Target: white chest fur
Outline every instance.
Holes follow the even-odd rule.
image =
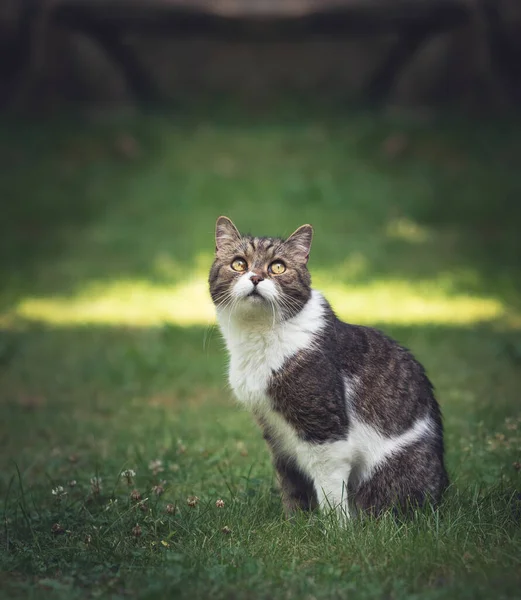
[[[273,318],[269,313],[262,315],[257,319],[248,314],[240,316],[231,315],[226,311],[218,311],[218,320],[230,354],[229,381],[238,399],[252,410],[258,408],[267,401],[267,391],[272,374],[282,368],[285,361],[302,350],[312,347],[313,337],[325,324],[323,316],[324,308],[322,296],[314,290],[311,297],[303,309],[293,318],[283,322],[274,324]]]

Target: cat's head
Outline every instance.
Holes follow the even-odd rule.
[[[241,235],[233,223],[229,218],[222,216],[216,222],[216,255],[209,275],[210,292],[216,308],[247,317],[267,315],[282,320],[292,317],[300,311],[311,295],[311,278],[306,265],[308,260],[313,234],[312,225],[302,225],[287,239]]]

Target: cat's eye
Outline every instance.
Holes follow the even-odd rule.
[[[242,272],[246,271],[247,267],[247,265],[246,261],[240,258],[235,258],[231,264],[231,268],[236,271],[238,272]]]
[[[285,272],[286,268],[285,264],[281,261],[274,261],[269,267],[269,271],[275,275],[279,275]]]

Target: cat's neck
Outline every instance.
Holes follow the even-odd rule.
[[[327,325],[327,303],[319,292],[314,291],[300,312],[290,319],[278,322],[262,318],[248,320],[223,310],[218,311],[218,320],[230,354],[229,379],[238,399],[255,410],[264,405],[271,375],[282,369],[286,360],[300,352],[313,349],[316,335]]]
[[[292,346],[298,351],[310,343],[313,335],[326,326],[327,302],[318,291],[312,290],[310,297],[301,310],[294,316],[285,320],[280,320],[271,310],[242,312],[223,309],[218,309],[217,316],[220,327],[230,352],[241,351],[252,344],[263,344],[267,349],[273,344],[281,344]]]

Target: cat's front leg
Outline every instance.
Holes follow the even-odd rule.
[[[312,481],[300,471],[293,460],[282,456],[274,456],[274,463],[277,473],[281,489],[282,499],[285,514],[287,518],[291,518],[297,510],[308,511],[315,509],[318,505],[317,498]]]
[[[322,513],[330,513],[334,511],[341,525],[345,526],[347,522],[351,517],[348,502],[348,491],[347,482],[349,474],[344,468],[340,471],[334,471],[322,473],[316,478],[314,483],[318,498],[319,507]]]

